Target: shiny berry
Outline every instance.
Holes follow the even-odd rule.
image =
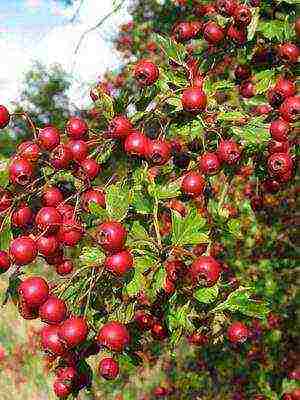
[[[234,13],[236,9],[237,5],[236,1],[232,0],[216,0],[215,5],[217,12],[223,15],[228,16],[233,16]]]
[[[87,124],[82,118],[78,117],[71,117],[68,121],[66,125],[66,132],[68,136],[75,140],[83,138],[87,133],[88,131],[88,126]]]
[[[299,117],[300,113],[300,96],[294,96],[286,99],[282,104],[279,110],[280,115],[284,120],[288,122],[292,122],[296,121]]]
[[[64,203],[61,203],[56,207],[63,219],[63,222],[74,218],[76,213],[75,214],[75,209],[72,205]]]
[[[208,286],[212,286],[217,282],[219,278],[221,273],[221,269],[220,265],[213,257],[209,256],[200,256],[193,262],[190,268],[189,272],[192,280],[195,284],[199,282],[199,280],[203,280]]]
[[[30,237],[26,236],[21,236],[13,240],[10,246],[10,255],[13,261],[16,265],[25,265],[31,263],[36,258],[37,254],[37,247],[35,242]]]
[[[146,155],[147,153],[148,144],[148,140],[146,136],[142,133],[137,131],[134,132],[129,134],[126,138],[124,144],[124,148],[126,153],[130,155],[133,155],[142,157]]]
[[[38,309],[36,308],[30,308],[27,304],[24,299],[20,298],[19,297],[18,306],[18,310],[22,318],[26,320],[30,320],[37,319],[38,317]]]
[[[281,118],[280,118],[271,122],[270,127],[270,133],[273,139],[277,141],[284,142],[288,140],[288,138],[291,128],[288,122],[287,122]]]
[[[11,263],[10,264],[10,259],[8,253],[5,251],[0,251],[0,274],[1,274],[7,271],[10,267]]]
[[[221,140],[218,147],[217,153],[220,160],[228,164],[229,165],[233,165],[237,164],[240,160],[241,154],[238,144],[232,140]]]
[[[241,95],[242,96],[246,98],[250,98],[254,96],[255,96],[255,85],[250,81],[243,81],[240,86],[239,91]]]
[[[28,161],[33,163],[37,161],[39,159],[41,152],[39,145],[31,141],[25,141],[19,145],[17,149],[17,153]]]
[[[82,343],[86,340],[89,330],[86,320],[82,317],[70,317],[61,324],[59,331],[59,336],[64,343],[65,343],[68,348],[72,348]]]
[[[135,66],[134,71],[134,76],[140,86],[150,86],[154,84],[157,80],[159,76],[159,70],[157,66],[152,62],[149,60],[143,59],[138,62]]]
[[[71,385],[60,380],[56,380],[53,385],[53,390],[56,396],[60,399],[67,399],[67,398],[72,392],[72,387]]]
[[[13,197],[11,193],[7,190],[1,187],[0,188],[0,212],[2,212],[6,210],[13,205]]]
[[[207,175],[211,175],[215,174],[219,171],[220,167],[220,161],[217,154],[215,153],[210,152],[206,152],[200,157],[199,162],[199,167],[202,173]]]
[[[245,64],[241,65],[242,64],[236,66],[234,73],[236,80],[240,82],[241,81],[246,80],[250,78],[252,73],[251,70],[251,68],[247,65]]]
[[[189,40],[195,37],[195,32],[191,23],[189,22],[180,22],[175,25],[172,31],[172,34],[176,41],[179,42],[184,42]]]
[[[203,194],[204,189],[205,185],[205,181],[201,174],[197,173],[197,172],[192,171],[188,173],[187,173],[184,177],[181,184],[181,189],[183,193],[191,197],[196,197],[202,194]]]
[[[227,331],[227,336],[228,340],[232,343],[244,343],[248,338],[250,333],[247,327],[244,323],[238,321],[233,323],[232,323],[229,327]]]
[[[110,252],[116,252],[121,251],[126,241],[127,233],[125,227],[119,222],[113,221],[105,222],[101,224],[98,228],[97,233],[97,237],[98,243],[102,246],[105,251]]]
[[[60,248],[58,248],[55,253],[51,254],[50,256],[46,256],[45,258],[48,264],[51,265],[56,265],[62,263],[64,259],[64,254],[62,249]]]
[[[89,150],[88,146],[86,142],[82,140],[70,140],[67,144],[67,145],[71,151],[73,159],[80,162],[87,158],[88,154],[88,150]]]
[[[157,340],[161,340],[165,339],[168,335],[168,334],[165,328],[161,323],[157,322],[155,322],[151,328],[151,333],[153,337]]]
[[[181,100],[184,111],[196,114],[200,112],[205,110],[207,103],[207,97],[206,95],[201,88],[197,87],[192,87],[185,89],[182,93],[182,95]]]
[[[234,17],[236,24],[241,25],[244,27],[245,26],[249,25],[252,19],[252,14],[250,9],[248,6],[240,4],[235,7],[234,13]]]
[[[137,311],[135,315],[135,320],[139,328],[144,331],[150,330],[153,324],[153,319],[152,315],[147,313],[143,311]]]
[[[109,322],[102,326],[99,331],[97,338],[98,344],[105,346],[111,350],[118,352],[122,352],[129,343],[130,339],[130,336],[126,326],[118,322]]]
[[[53,233],[57,232],[62,222],[62,217],[58,210],[54,207],[42,207],[36,215],[35,222],[38,228],[41,232],[48,233]]]
[[[286,174],[291,171],[293,166],[293,162],[291,157],[289,154],[285,153],[275,153],[270,156],[267,161],[268,170],[271,176],[282,176]]]
[[[33,212],[31,208],[25,204],[21,204],[13,213],[11,219],[12,225],[16,227],[22,228],[25,227],[30,224],[33,220],[34,216]]]
[[[101,360],[98,367],[98,372],[100,376],[108,380],[111,380],[116,379],[119,373],[119,365],[117,361],[110,357],[106,357]]]
[[[93,187],[93,188],[86,191],[81,195],[81,202],[82,206],[85,211],[90,212],[90,206],[93,202],[103,208],[105,208],[106,205],[105,200],[105,194],[104,190],[100,187]]]
[[[133,126],[127,117],[120,115],[121,116],[114,117],[110,123],[108,127],[108,132],[110,137],[117,139],[124,138],[129,135],[129,134],[133,128]]]
[[[66,319],[67,315],[67,308],[65,302],[61,300],[55,296],[50,296],[46,301],[39,309],[39,315],[42,321],[48,324],[55,325],[59,324]]]
[[[278,54],[281,59],[286,62],[289,63],[293,64],[298,62],[300,55],[300,49],[296,44],[290,43],[284,43],[278,47]]]
[[[62,226],[61,225],[57,234],[57,237],[60,243],[65,246],[73,247],[77,245],[83,236],[83,228],[78,222],[73,219],[69,219],[71,220],[65,220],[63,225]]]
[[[100,174],[101,170],[101,165],[97,163],[94,159],[86,158],[85,160],[81,161],[80,165],[85,175],[91,180],[93,180]]]
[[[43,278],[35,276],[26,278],[19,286],[18,289],[19,294],[29,307],[35,308],[39,307],[45,303],[48,298],[49,294],[49,287],[47,283]]]
[[[169,159],[171,154],[171,148],[169,144],[169,143],[164,140],[149,140],[148,142],[147,153],[147,157],[153,164],[158,165],[162,165],[166,163]]]
[[[114,254],[106,258],[105,262],[104,263],[106,269],[107,269],[118,276],[122,276],[125,274],[132,268],[133,264],[133,258],[130,252],[126,250]]]
[[[223,28],[216,23],[212,21],[210,21],[205,24],[203,32],[203,36],[206,41],[207,41],[211,44],[215,45],[223,41],[225,35],[224,32]]]
[[[288,97],[294,96],[296,93],[296,86],[295,81],[290,80],[283,77],[280,77],[277,81],[274,87],[274,90],[281,95],[282,99],[283,100]]]
[[[63,276],[70,274],[72,271],[73,273],[74,265],[72,261],[73,260],[66,259],[65,260],[61,260],[61,262],[56,265],[56,271],[58,275]]]
[[[41,333],[41,343],[43,350],[57,356],[60,356],[64,354],[66,350],[65,347],[58,334],[60,327],[59,325],[47,325],[42,328]]]
[[[0,129],[3,129],[9,124],[10,120],[10,115],[6,107],[2,105],[0,105]]]
[[[55,169],[59,170],[62,169],[67,169],[70,165],[71,160],[72,162],[73,157],[72,153],[68,146],[64,144],[60,144],[51,152],[50,159],[51,163]]]
[[[290,146],[288,141],[283,142],[282,140],[281,142],[274,140],[270,140],[268,144],[268,150],[269,154],[282,153],[287,153],[289,150]]]
[[[9,167],[9,175],[10,181],[14,184],[16,184],[22,186],[26,186],[32,181],[34,173],[32,165],[29,161],[22,157],[18,157],[20,158],[15,158],[11,163]]]
[[[42,202],[44,206],[51,207],[55,207],[64,200],[64,197],[62,193],[58,188],[54,186],[46,187],[42,195]]]
[[[38,135],[38,143],[40,147],[44,150],[50,151],[52,150],[59,145],[60,141],[60,136],[61,136],[60,132],[56,127],[52,126],[47,126],[39,130]]]
[[[53,235],[50,235],[46,236],[41,236],[36,240],[36,244],[39,252],[42,255],[46,257],[53,256],[51,255],[55,254],[59,247],[59,243],[57,237]]]
[[[238,46],[242,46],[247,40],[247,33],[245,29],[241,26],[237,26],[233,24],[231,24],[227,30],[226,35],[226,37]]]

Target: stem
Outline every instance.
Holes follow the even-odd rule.
[[[15,113],[11,114],[14,118],[14,116],[18,117],[19,116],[26,121],[29,127],[32,131],[34,136],[34,139],[37,140],[38,132],[37,128],[35,124],[29,115],[25,112],[21,112],[19,113]]]
[[[154,208],[153,213],[153,220],[156,233],[158,244],[158,246],[161,250],[162,246],[161,237],[160,233],[158,217],[158,199],[155,198]]]

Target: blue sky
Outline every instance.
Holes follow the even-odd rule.
[[[126,11],[126,3],[122,10],[107,21],[101,32],[97,31],[91,33],[83,43],[74,65],[74,50],[82,33],[96,23],[103,16],[110,12],[112,8],[112,0],[85,0],[76,21],[72,23],[70,21],[78,6],[80,0],[76,0],[72,6],[65,7],[58,0],[0,0],[0,52],[1,56],[0,71],[0,104],[8,104],[16,98],[20,92],[23,76],[34,60],[39,60],[48,65],[59,62],[67,72],[71,72],[74,76],[74,82],[70,94],[74,102],[79,106],[86,102],[89,84],[93,81],[108,68],[116,68],[120,63],[120,59],[117,53],[111,48],[111,32],[116,32],[115,26],[130,19]]]

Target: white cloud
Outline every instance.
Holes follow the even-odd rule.
[[[26,7],[32,8],[33,9],[40,8],[42,5],[42,1],[40,0],[26,0],[26,4],[25,2]]]

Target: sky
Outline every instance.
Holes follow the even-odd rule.
[[[93,26],[113,9],[113,0],[84,0],[76,19],[71,21],[81,1],[76,0],[72,6],[66,7],[58,0],[0,0],[0,52],[1,56],[0,69],[0,104],[9,104],[17,98],[21,90],[24,73],[29,70],[34,60],[38,60],[47,65],[58,63],[62,65],[65,70],[75,76],[70,92],[71,99],[79,108],[88,103],[89,86],[109,68],[117,68],[121,62],[119,55],[113,48],[111,41],[113,36],[117,31],[116,26],[131,19],[127,12],[129,0],[125,3],[120,11],[109,19],[102,28],[89,34],[83,42],[76,56],[75,50],[82,33]]]

